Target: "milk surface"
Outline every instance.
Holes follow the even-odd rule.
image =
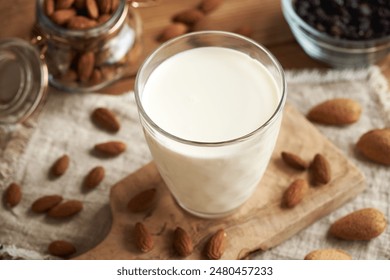
[[[268,120],[274,112],[279,100],[277,94],[275,82],[262,64],[243,53],[230,49],[218,47],[204,47],[182,52],[170,58],[159,66],[148,79],[142,98],[145,111],[156,124],[169,133],[187,140],[206,142],[216,142],[230,140],[243,136],[255,130]]]
[[[203,47],[185,51],[167,59],[152,72],[145,85],[141,99],[145,111],[154,123],[170,134],[183,139],[199,142],[219,142],[236,139],[255,131],[271,118],[275,111],[281,98],[281,94],[275,81],[266,68],[258,61],[238,51],[220,47]],[[262,131],[243,141],[227,145],[218,146],[192,145],[179,142],[145,128],[145,135],[152,154],[160,172],[169,189],[182,207],[195,214],[206,217],[219,217],[238,207],[249,198],[255,189],[266,168],[274,147],[280,126],[280,114]]]

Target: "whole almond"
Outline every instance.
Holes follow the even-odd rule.
[[[99,84],[102,81],[103,77],[101,70],[97,68],[96,67],[93,71],[93,72],[90,79],[90,83],[93,85]]]
[[[70,160],[69,156],[65,154],[65,155],[62,156],[55,161],[51,168],[51,174],[57,177],[62,176],[67,170],[69,166],[69,162]]]
[[[375,129],[368,132],[362,135],[356,144],[356,147],[359,152],[367,158],[377,163],[385,165],[390,165],[390,128],[386,128],[382,129]]]
[[[200,10],[194,9],[188,9],[176,14],[176,15],[173,16],[173,21],[176,22],[180,22],[189,25],[194,25],[204,17],[204,12],[203,14]]]
[[[75,0],[56,0],[56,10],[66,9],[70,8],[73,4]]]
[[[48,216],[54,218],[67,218],[77,214],[78,213],[83,209],[83,205],[81,201],[77,200],[69,200],[64,202],[63,202],[55,206],[48,211]]]
[[[116,156],[122,153],[126,150],[126,144],[120,141],[110,141],[108,142],[97,144],[94,146],[94,150],[99,153],[106,156]]]
[[[31,210],[36,213],[41,213],[49,211],[51,209],[57,205],[63,200],[62,196],[58,195],[48,195],[39,198],[32,203]]]
[[[385,231],[387,224],[386,218],[384,214],[378,210],[373,208],[366,208],[359,210],[355,211],[339,219],[332,224],[329,231],[330,234],[335,237],[346,240],[370,240],[378,236]]]
[[[53,22],[59,25],[63,25],[65,24],[72,18],[76,15],[76,11],[73,9],[65,9],[61,10],[57,10],[52,13],[51,18]]]
[[[210,13],[218,8],[223,2],[223,0],[204,0],[199,4],[198,8],[206,14]]]
[[[157,190],[154,188],[146,190],[145,190],[137,194],[130,199],[127,205],[127,208],[132,212],[136,213],[145,211],[151,208],[155,202],[156,200],[156,194]]]
[[[251,26],[247,25],[243,25],[239,26],[236,30],[235,28],[234,32],[240,35],[247,36],[245,37],[251,38],[253,35],[253,28]]]
[[[120,127],[120,124],[117,117],[116,116],[112,111],[107,108],[101,107],[99,107],[94,110],[91,115],[91,118],[95,125],[106,130],[111,132],[115,132],[119,131]]]
[[[97,20],[99,24],[101,24],[107,21],[111,18],[111,15],[109,14],[102,14],[102,16],[101,14]]]
[[[359,120],[362,110],[360,104],[354,100],[345,98],[336,98],[324,102],[312,108],[307,115],[307,118],[311,121],[323,124],[334,125],[344,125],[353,123]]]
[[[188,233],[182,228],[181,227],[177,227],[174,232],[173,243],[173,247],[174,249],[180,256],[185,257],[189,256],[193,251],[193,245],[192,240]]]
[[[305,256],[304,260],[352,260],[352,257],[347,253],[343,251],[342,250],[329,248],[330,249],[322,249],[313,251],[309,253]]]
[[[225,229],[220,229],[214,233],[211,237],[206,244],[205,249],[205,254],[207,258],[214,260],[220,259],[224,253],[226,240],[226,234],[224,230]]]
[[[300,170],[305,170],[307,169],[309,164],[299,156],[295,154],[288,152],[283,151],[281,154],[283,161],[289,166],[295,169]]]
[[[283,198],[283,205],[288,208],[292,208],[299,204],[303,199],[307,192],[309,188],[309,186],[306,180],[302,179],[295,179],[289,186],[284,193]]]
[[[104,178],[105,176],[105,171],[104,167],[100,166],[98,166],[90,170],[90,171],[85,178],[83,184],[84,188],[88,189],[92,189],[98,186]]]
[[[44,5],[44,10],[47,16],[51,16],[54,13],[55,9],[55,5],[54,0],[45,0]]]
[[[188,27],[186,24],[178,22],[168,25],[164,30],[163,30],[159,38],[159,41],[164,42],[168,40],[172,39],[176,37],[184,34],[188,31]]]
[[[110,13],[112,4],[112,0],[100,0],[98,1],[99,11],[102,13],[100,14],[105,14]]]
[[[80,56],[77,66],[77,70],[80,81],[85,82],[89,80],[93,72],[95,61],[95,56],[93,52],[86,52]]]
[[[16,183],[11,183],[7,188],[5,191],[4,195],[4,199],[6,206],[10,208],[14,207],[19,204],[22,198],[22,193],[20,185]]]
[[[73,254],[76,253],[76,249],[74,245],[71,243],[67,241],[61,240],[57,240],[52,242],[51,242],[48,247],[48,251],[51,255],[59,257],[64,258],[68,257]]]
[[[154,242],[152,236],[144,225],[143,223],[137,222],[135,226],[134,231],[135,244],[138,249],[142,252],[146,253],[152,250],[154,246]]]
[[[311,181],[313,185],[321,185],[329,183],[331,179],[331,170],[330,165],[327,159],[321,154],[316,154],[313,160],[310,165],[309,169],[311,177]]]
[[[88,15],[91,17],[89,18],[97,19],[99,16],[99,10],[98,5],[96,1],[97,0],[86,0],[85,4],[87,9]]]
[[[73,17],[68,21],[67,26],[69,29],[76,30],[82,30],[92,28],[96,26],[97,25],[97,21],[92,20],[84,16],[76,16],[74,17]]]
[[[115,12],[119,6],[120,2],[120,0],[111,0],[111,13]]]

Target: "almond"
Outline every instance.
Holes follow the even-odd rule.
[[[74,245],[71,243],[67,241],[61,240],[58,240],[51,242],[48,247],[48,251],[51,255],[63,258],[68,257],[73,254],[76,253],[76,249]]]
[[[196,9],[188,9],[176,14],[176,15],[173,16],[173,21],[176,22],[180,22],[189,25],[194,25],[204,17],[204,14],[200,11]]]
[[[311,121],[323,124],[334,125],[345,125],[353,123],[359,120],[362,111],[361,107],[359,103],[351,99],[343,98],[336,98],[324,102],[312,108],[307,115],[307,118]]]
[[[116,11],[117,10],[119,6],[120,0],[111,0],[111,11],[112,13]]]
[[[95,125],[106,130],[111,132],[115,132],[119,131],[120,128],[120,124],[116,116],[112,111],[107,108],[101,107],[99,107],[94,110],[91,115],[91,118]]]
[[[76,15],[76,11],[73,9],[65,9],[61,10],[55,10],[51,16],[52,21],[57,24],[59,25],[63,25],[65,24],[72,18]]]
[[[247,25],[241,25],[243,26],[238,27],[234,32],[240,35],[250,38],[253,36],[253,28],[251,26]]]
[[[70,8],[73,4],[75,0],[56,0],[56,8],[57,10],[66,9]]]
[[[102,82],[103,77],[102,73],[99,69],[95,68],[93,71],[93,72],[91,76],[90,83],[93,85],[100,84],[98,83]]]
[[[214,233],[211,237],[206,244],[205,249],[205,253],[206,257],[213,260],[220,259],[224,253],[226,240],[226,234],[224,230],[225,229],[220,229]]]
[[[180,256],[185,257],[189,256],[193,251],[193,244],[191,238],[187,232],[182,228],[181,227],[177,227],[174,232],[173,248]]]
[[[385,128],[383,129],[375,129],[368,132],[362,135],[358,141],[356,145],[357,150],[363,155],[367,158],[377,163],[385,165],[390,165],[390,128]]]
[[[69,160],[70,162],[69,156],[65,154],[65,155],[62,156],[55,161],[51,168],[51,174],[57,177],[62,176],[67,170],[69,166]]]
[[[311,177],[311,181],[313,185],[320,185],[329,183],[331,179],[331,172],[330,165],[328,161],[324,156],[320,154],[316,154],[313,160],[310,165],[309,169]]]
[[[102,16],[101,14],[97,20],[99,24],[101,24],[107,21],[111,18],[111,15],[109,14],[102,14]]]
[[[307,169],[309,164],[304,160],[302,158],[295,154],[283,151],[281,154],[283,161],[289,166],[295,169],[300,170],[305,170]]]
[[[295,179],[289,186],[284,193],[283,200],[283,205],[288,208],[292,208],[296,206],[296,205],[300,203],[306,194],[309,188],[309,186],[306,180],[302,179]]]
[[[47,16],[51,16],[54,13],[55,9],[55,5],[54,0],[45,0],[44,5],[44,10]]]
[[[81,201],[75,200],[69,200],[67,201],[59,204],[52,208],[48,211],[48,216],[54,218],[65,218],[70,217],[78,213],[83,209],[83,205]]]
[[[86,52],[80,56],[77,66],[77,71],[80,81],[85,82],[89,80],[93,72],[95,61],[95,57],[93,52]]]
[[[157,192],[155,188],[153,188],[141,192],[136,195],[129,200],[127,207],[130,211],[136,213],[145,211],[151,208],[155,202],[156,198],[156,192]]]
[[[11,183],[5,191],[4,196],[4,200],[7,207],[11,208],[16,206],[17,205],[18,205],[22,198],[22,193],[20,185],[16,183]]]
[[[182,23],[178,22],[177,22],[169,25],[165,28],[159,38],[159,41],[164,42],[174,38],[181,35],[185,34],[188,30],[188,26]]]
[[[120,141],[110,141],[108,142],[97,144],[94,146],[94,150],[99,153],[106,156],[116,156],[122,153],[126,150],[126,144]]]
[[[105,14],[110,13],[112,4],[112,0],[100,0],[98,1],[99,11],[102,13],[100,14]]]
[[[204,0],[199,4],[198,8],[206,14],[210,13],[218,8],[223,2],[223,0]]]
[[[386,230],[387,222],[384,214],[378,210],[373,208],[365,208],[360,210],[355,211],[339,219],[332,224],[329,231],[330,234],[335,237],[346,240],[370,240],[378,236]]]
[[[87,9],[88,14],[91,18],[96,19],[99,17],[99,10],[98,5],[96,1],[97,0],[86,0],[85,4]]]
[[[105,171],[104,167],[100,166],[98,166],[90,170],[90,171],[87,175],[84,180],[83,185],[86,189],[92,189],[98,186],[104,178],[105,176]]]
[[[352,260],[352,257],[347,253],[343,251],[342,250],[329,248],[330,249],[324,249],[316,250],[311,252],[305,256],[304,260]]]
[[[58,195],[49,195],[41,197],[34,201],[31,207],[31,210],[36,213],[41,213],[49,211],[51,209],[57,205],[63,200],[62,196]]]
[[[148,230],[147,229],[142,223],[138,222],[135,226],[134,230],[135,244],[138,249],[142,252],[146,253],[152,250],[154,246],[154,242],[152,237]]]
[[[95,21],[83,16],[76,16],[74,17],[73,17],[68,21],[67,26],[69,29],[76,30],[82,30],[92,28],[96,26],[97,25],[97,21]]]

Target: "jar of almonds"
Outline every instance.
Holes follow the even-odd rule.
[[[50,84],[60,89],[70,91],[93,91],[101,88],[124,76],[134,75],[137,70],[142,49],[140,40],[141,34],[141,23],[139,17],[127,0],[37,0],[36,12],[37,16],[36,29],[36,41],[42,46],[46,63],[48,68]]]
[[[0,125],[12,125],[24,122],[41,109],[47,95],[48,83],[62,90],[78,92],[95,91],[125,76],[130,76],[135,74],[139,66],[142,49],[141,44],[141,21],[133,8],[155,4],[159,0],[132,1],[126,0],[37,0],[36,12],[37,16],[36,25],[33,30],[34,36],[30,42],[17,38],[5,38],[0,40]]]

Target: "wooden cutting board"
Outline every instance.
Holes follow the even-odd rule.
[[[247,258],[253,252],[260,250],[266,250],[281,243],[317,220],[331,212],[364,190],[365,186],[364,177],[356,167],[300,113],[290,105],[286,105],[281,130],[276,147],[266,172],[256,191],[249,201],[234,214],[226,218],[213,220],[201,219],[186,213],[176,204],[160,176],[153,162],[126,177],[112,187],[110,195],[110,203],[112,214],[112,227],[106,238],[97,246],[91,250],[77,257],[77,259],[175,259],[179,258],[172,249],[172,235],[175,228],[180,226],[188,231],[192,238],[195,246],[194,252],[187,259],[203,259],[202,250],[207,239],[219,228],[224,228],[227,234],[227,244],[223,259],[238,259]],[[308,173],[296,171],[285,165],[280,156],[281,151],[291,151],[310,161],[316,153],[321,153],[331,162],[332,174],[332,180],[329,184],[318,187],[311,187],[308,194],[302,203],[292,209],[281,208],[280,203],[283,192],[292,181],[297,178],[308,178]],[[158,203],[154,209],[146,213],[136,214],[130,213],[126,208],[127,203],[134,195],[152,186],[158,188]],[[148,253],[140,253],[134,245],[133,230],[136,222],[143,222],[153,235],[155,246],[153,250]]]

